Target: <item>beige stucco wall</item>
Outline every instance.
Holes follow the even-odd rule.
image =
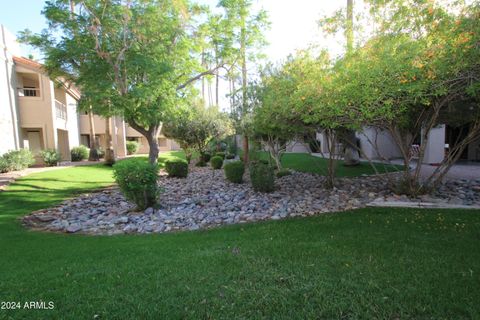
[[[94,115],[94,124],[95,134],[105,134],[105,120],[104,118],[97,115]],[[82,113],[81,115],[80,113],[80,134],[90,134],[90,129],[89,116]]]
[[[18,131],[18,113],[15,93],[16,83],[14,75],[14,70],[13,55],[19,54],[19,49],[16,44],[14,36],[3,27],[3,25],[0,25],[0,136],[2,137],[0,140],[0,155],[10,150],[13,150],[21,147],[20,137]]]
[[[36,128],[42,128],[44,148],[56,148],[57,146],[56,127],[54,109],[54,91],[55,89],[52,81],[44,75],[35,72],[29,69],[16,65],[16,73],[37,73],[39,80],[40,96],[36,97],[17,97],[19,109],[20,127],[33,129]]]
[[[112,143],[116,156],[122,157],[126,155],[126,148],[125,125],[123,120],[119,117],[110,118],[111,123],[110,125],[111,129]],[[105,136],[106,130],[106,119],[95,114],[93,118],[94,124],[95,135],[100,135],[99,139],[100,147],[104,149],[106,148]],[[82,113],[79,117],[79,122],[80,134],[85,135],[90,135],[90,125],[89,116]]]
[[[59,130],[67,131],[68,143],[62,143],[62,160],[70,160],[70,154],[69,150],[79,145],[79,117],[77,107],[77,100],[71,95],[67,91],[64,87],[60,87],[56,84],[46,75],[30,68],[19,65],[15,67],[17,79],[22,83],[22,77],[28,78],[32,75],[38,78],[39,91],[40,95],[36,97],[19,96],[17,97],[20,119],[20,125],[24,134],[26,129],[41,129],[43,147],[50,149],[59,149]],[[66,119],[57,118],[55,102],[56,100],[65,105],[67,110]],[[27,138],[22,136],[25,145],[28,145]]]

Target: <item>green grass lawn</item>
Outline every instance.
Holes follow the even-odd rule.
[[[0,301],[54,301],[55,310],[0,310],[0,319],[92,319],[96,315],[100,319],[259,318],[274,319],[480,319],[480,211],[445,210],[367,209],[307,218],[231,226],[212,230],[155,235],[98,237],[34,232],[25,230],[17,219],[31,211],[52,205],[67,197],[112,184],[111,168],[101,166],[88,166],[50,171],[23,177],[0,194]]]
[[[302,172],[306,172],[325,175],[327,172],[328,159],[313,156],[307,153],[285,153],[282,157],[281,161],[284,168],[287,168]],[[337,177],[350,177],[375,174],[375,171],[368,162],[361,162],[358,166],[348,167],[344,167],[342,160],[337,161]],[[381,164],[376,164],[376,168],[379,173],[392,172],[402,170],[403,166],[397,166]],[[269,156],[268,152],[258,152],[258,158],[268,160]]]

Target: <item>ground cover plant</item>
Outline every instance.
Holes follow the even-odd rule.
[[[434,318],[476,318],[480,316],[478,301],[480,297],[480,250],[477,244],[480,227],[480,211],[444,210],[368,209],[314,217],[234,226],[207,231],[175,233],[159,235],[98,237],[40,233],[23,229],[17,218],[36,209],[50,206],[68,197],[113,183],[112,168],[99,165],[56,170],[23,177],[0,194],[0,270],[0,291],[4,300],[23,301],[28,291],[28,298],[55,302],[54,310],[1,310],[2,317],[23,318],[40,317],[53,318],[68,314],[75,318],[134,318],[143,317],[272,318],[399,318],[403,319]]]

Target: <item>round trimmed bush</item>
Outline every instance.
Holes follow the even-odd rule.
[[[215,156],[210,159],[210,162],[213,169],[221,169],[223,165],[223,158],[218,156]]]
[[[176,177],[183,178],[187,177],[188,173],[188,164],[185,160],[179,159],[172,159],[174,160],[169,160],[165,161],[165,169],[167,172],[169,177]]]
[[[117,162],[117,163],[113,165],[113,174],[116,181],[125,197],[136,204],[138,210],[143,210],[156,204],[160,190],[157,183],[158,175],[158,165],[153,165],[143,159],[134,158]]]
[[[220,157],[223,159],[225,159],[226,154],[224,153],[226,152],[217,152],[216,151],[215,156]]]
[[[262,162],[252,162],[250,165],[250,176],[252,185],[254,190],[260,192],[264,192],[266,193],[274,191],[274,172],[273,168],[269,165]]]
[[[211,158],[211,154],[206,152],[205,153],[201,153],[200,158],[200,162],[208,163],[209,162]]]
[[[134,141],[127,141],[126,144],[127,154],[130,155],[134,154],[138,151],[140,144],[138,142]]]
[[[226,178],[231,182],[236,183],[242,183],[243,181],[243,177],[245,169],[244,163],[241,161],[231,161],[233,162],[229,162],[224,165],[224,170]]]
[[[87,159],[89,155],[89,151],[88,148],[82,145],[81,146],[75,147],[71,149],[71,160],[74,161],[81,161]]]

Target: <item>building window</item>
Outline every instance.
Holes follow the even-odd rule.
[[[90,136],[85,134],[81,134],[80,137],[80,144],[86,146],[86,147],[90,147]]]
[[[17,73],[17,82],[18,86],[17,90],[20,97],[40,97],[40,86],[39,75],[32,73]]]
[[[55,100],[55,103],[56,117],[60,119],[66,120],[67,118],[67,109],[66,105],[57,100]]]
[[[21,88],[21,97],[23,93],[23,96],[28,97],[35,97],[39,96],[39,88],[31,87],[25,87]]]

